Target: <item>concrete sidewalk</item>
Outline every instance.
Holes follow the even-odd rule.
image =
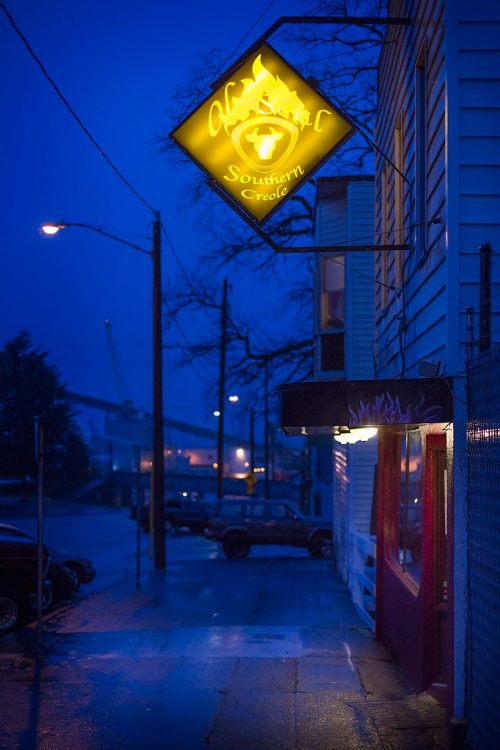
[[[410,693],[391,657],[359,620],[346,589],[331,568],[325,576],[326,561],[264,557],[237,562],[218,559],[171,561],[168,575],[150,573],[143,575],[141,589],[136,591],[133,576],[54,613],[46,620],[43,649],[36,659],[36,631],[34,626],[0,640],[1,691],[0,744],[1,750],[249,750],[349,750],[353,748],[384,748],[413,750],[446,747],[446,718],[444,710],[429,696]]]
[[[39,748],[49,750],[104,748],[195,750],[341,750],[351,748],[433,748],[445,746],[445,714],[431,697],[409,695],[389,654],[354,622],[340,623],[335,629],[293,626],[174,625],[164,605],[164,583],[153,580],[147,589],[135,593],[128,582],[98,594],[48,621],[41,658],[32,658],[37,636],[33,628],[0,641],[2,696],[0,747],[6,750]]]

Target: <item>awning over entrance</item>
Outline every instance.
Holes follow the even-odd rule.
[[[393,424],[411,424],[449,422],[453,421],[453,378],[435,377],[431,378],[409,378],[378,380],[333,380],[284,384],[279,387],[281,429],[288,435],[333,434],[336,428],[350,428],[364,426],[377,426]]]

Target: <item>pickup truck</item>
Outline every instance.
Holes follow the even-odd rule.
[[[179,528],[188,528],[192,533],[202,534],[208,522],[210,513],[208,505],[201,501],[188,499],[181,497],[174,497],[166,500],[164,508],[163,518],[165,526],[165,530],[169,533],[172,529]],[[144,531],[149,532],[150,522],[149,505],[145,505],[143,509],[141,520],[141,525]]]

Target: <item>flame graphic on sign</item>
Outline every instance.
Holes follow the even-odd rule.
[[[288,158],[296,145],[301,131],[312,124],[310,113],[295,91],[291,90],[279,76],[275,76],[262,62],[262,54],[258,54],[252,65],[253,78],[243,78],[240,82],[243,86],[240,95],[231,96],[238,84],[233,81],[227,83],[224,90],[224,101],[216,100],[211,106],[209,116],[209,134],[213,137],[217,136],[222,129],[230,136],[233,145],[240,158],[252,169],[264,173],[272,172],[281,166]]]

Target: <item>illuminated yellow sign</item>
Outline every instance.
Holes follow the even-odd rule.
[[[259,222],[263,221],[337,148],[353,133],[353,126],[322,96],[316,91],[268,45],[263,45],[246,59],[214,94],[204,101],[171,135],[209,174],[225,194],[235,201],[246,214]]]

